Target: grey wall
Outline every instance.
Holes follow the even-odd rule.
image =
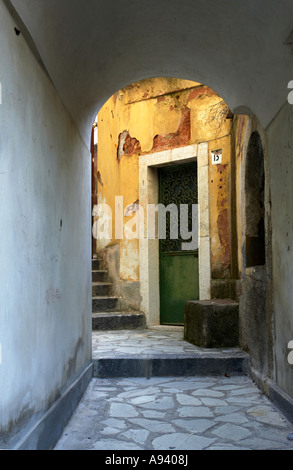
[[[288,363],[288,342],[293,340],[293,317],[292,313],[293,299],[293,186],[293,106],[286,104],[272,122],[268,129],[269,170],[271,177],[271,197],[272,205],[271,209],[272,221],[272,242],[273,296],[275,347],[275,364],[277,385],[293,398],[293,366]]]
[[[81,138],[50,82],[35,59],[21,34],[17,36],[14,30],[14,23],[1,1],[0,6],[0,80],[2,87],[2,103],[0,107],[0,330],[0,339],[2,354],[0,368],[0,447],[5,447],[10,438],[18,431],[15,442],[41,417],[50,406],[78,377],[89,363],[91,358],[91,273],[90,161],[89,150]]]

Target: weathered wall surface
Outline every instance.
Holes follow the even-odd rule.
[[[292,105],[286,104],[271,123],[267,131],[268,136],[269,162],[271,178],[271,191],[272,235],[273,294],[273,300],[275,335],[275,348],[276,379],[279,386],[293,398],[293,365],[288,363],[288,344],[293,338],[293,320],[292,309],[293,301],[292,278],[293,254],[293,226],[292,222],[293,204],[293,188],[292,184],[293,172],[293,109]]]
[[[240,280],[238,284],[238,292],[240,323],[240,345],[249,352],[252,368],[259,377],[273,378],[272,314],[272,292],[271,281],[272,277],[271,262],[271,244],[270,177],[266,137],[264,132],[255,117],[237,116],[234,120],[235,166],[235,198],[236,202],[238,275]],[[265,259],[260,261],[260,257],[256,256],[253,264],[248,253],[252,221],[259,208],[258,204],[260,198],[264,198],[261,203],[264,212],[265,226],[265,236],[262,247],[266,253]],[[252,136],[256,136],[261,147],[259,156],[264,172],[264,192],[257,190],[254,179],[261,175],[256,163],[258,154],[251,153]]]
[[[0,342],[2,351],[0,369],[0,447],[5,447],[14,435],[14,443],[24,435],[89,364],[91,356],[91,329],[90,204],[90,161],[89,152],[75,128],[49,80],[33,56],[22,35],[16,35],[14,29],[15,25],[1,1],[0,6],[0,80],[2,87],[2,103],[0,107],[0,258]]]
[[[98,150],[98,202],[108,204],[111,208],[112,220],[115,221],[115,196],[123,196],[123,223],[131,225],[136,213],[129,210],[126,215],[124,209],[139,201],[139,181],[138,172],[140,156],[182,147],[207,141],[209,146],[209,153],[215,150],[222,149],[222,165],[209,165],[209,187],[211,202],[210,211],[212,279],[228,280],[232,276],[231,263],[231,170],[230,165],[231,145],[230,136],[232,123],[228,107],[218,95],[211,89],[198,83],[179,79],[156,78],[139,81],[121,90],[111,97],[98,114],[99,129]],[[119,240],[115,233],[114,222],[111,231],[112,239],[97,240],[97,251],[113,244],[119,245],[120,252],[118,277],[125,282],[139,282],[139,249],[137,240],[124,239]],[[223,291],[222,285],[217,284],[217,294],[221,295]]]

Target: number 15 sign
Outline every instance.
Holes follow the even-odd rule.
[[[212,164],[221,164],[222,162],[222,149],[217,149],[219,150],[213,150],[211,153],[211,160]]]

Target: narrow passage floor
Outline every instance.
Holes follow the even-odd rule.
[[[293,432],[293,427],[252,381],[248,374],[225,374],[192,376],[180,375],[176,369],[176,374],[167,376],[113,377],[93,377],[89,387],[56,446],[55,450],[175,450],[253,450],[277,449],[293,450],[293,441],[289,439]],[[180,354],[194,354],[198,357],[199,350],[183,340],[183,330],[154,329],[137,331],[93,332],[93,360],[113,358],[113,354],[129,360],[129,355],[155,357]],[[229,349],[222,354],[229,354]]]

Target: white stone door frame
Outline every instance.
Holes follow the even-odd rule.
[[[201,300],[206,299],[210,299],[210,285],[211,279],[210,256],[209,211],[209,181],[208,170],[209,166],[208,149],[208,142],[203,142],[198,144],[154,153],[140,156],[139,161],[139,204],[147,214],[147,204],[158,204],[158,168],[166,165],[185,163],[197,160],[198,176],[199,230],[199,296]],[[145,313],[148,326],[160,325],[160,301],[159,278],[159,239],[154,239],[140,238],[139,245],[139,260],[140,282],[141,310]],[[144,222],[146,228],[146,219]]]

